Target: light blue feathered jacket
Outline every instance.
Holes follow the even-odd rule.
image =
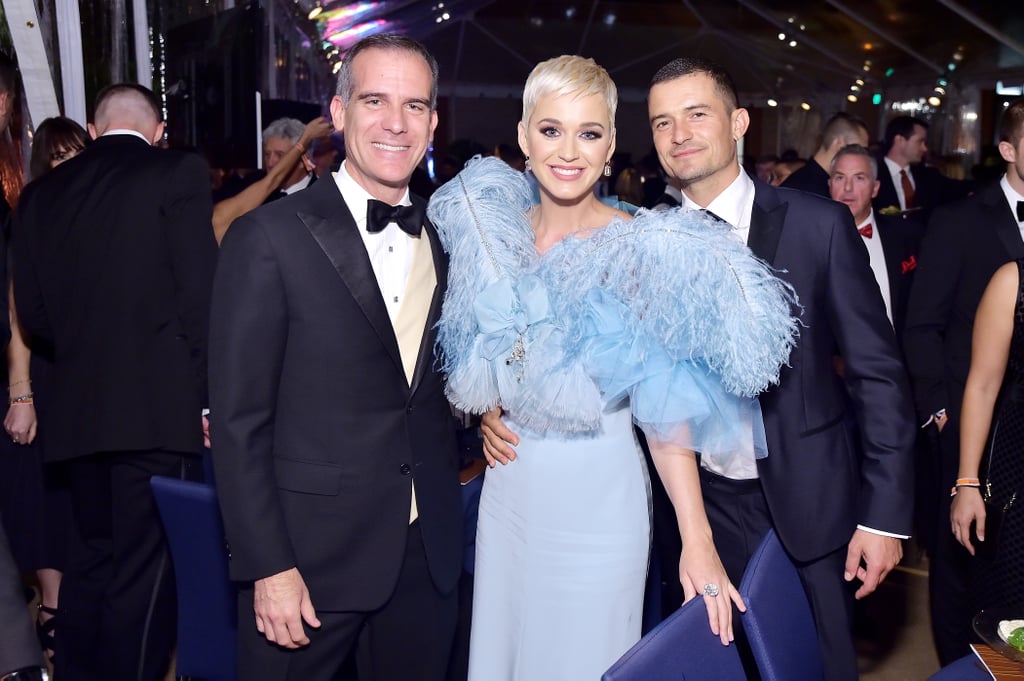
[[[438,331],[441,366],[448,376],[447,395],[456,408],[478,414],[500,405],[522,426],[542,435],[587,436],[599,431],[602,411],[628,399],[634,419],[651,439],[676,443],[722,459],[739,454],[763,456],[767,453],[756,395],[777,381],[797,336],[794,293],[720,223],[696,210],[640,211],[633,220],[614,220],[605,227],[569,237],[539,256],[527,212],[534,202],[526,179],[497,158],[477,158],[433,195],[427,211],[450,258],[449,284]]]

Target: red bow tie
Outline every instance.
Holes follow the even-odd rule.
[[[859,233],[864,237],[868,239],[872,238],[873,232],[872,224],[869,223],[858,229]]]

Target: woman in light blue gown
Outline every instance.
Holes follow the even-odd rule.
[[[604,69],[587,58],[564,56],[538,64],[527,81],[518,139],[542,191],[536,206],[526,179],[497,159],[476,159],[433,196],[428,211],[450,256],[449,284],[438,333],[450,401],[465,412],[482,413],[500,407],[519,440],[514,463],[488,470],[480,502],[469,673],[470,681],[593,681],[639,638],[650,541],[648,472],[633,432],[634,421],[645,431],[658,472],[674,503],[685,548],[679,573],[688,597],[704,594],[711,627],[726,645],[732,638],[730,601],[743,605],[715,553],[701,498],[694,451],[716,458],[765,456],[763,424],[755,395],[776,380],[796,336],[792,293],[719,224],[697,211],[638,212],[635,218],[596,199],[592,188],[607,168],[615,147],[616,89]]]

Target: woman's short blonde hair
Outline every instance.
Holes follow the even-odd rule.
[[[524,88],[522,122],[527,125],[538,100],[544,96],[553,95],[557,96],[570,95],[581,97],[600,95],[604,97],[608,108],[610,123],[614,126],[617,103],[617,89],[606,70],[592,59],[574,55],[563,55],[539,63],[529,75]]]

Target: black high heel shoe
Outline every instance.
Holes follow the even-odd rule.
[[[54,654],[54,634],[57,624],[58,609],[49,607],[39,603],[38,608],[40,614],[45,614],[50,615],[50,618],[44,621],[37,619],[36,624],[36,633],[42,649],[48,660],[53,664]]]

